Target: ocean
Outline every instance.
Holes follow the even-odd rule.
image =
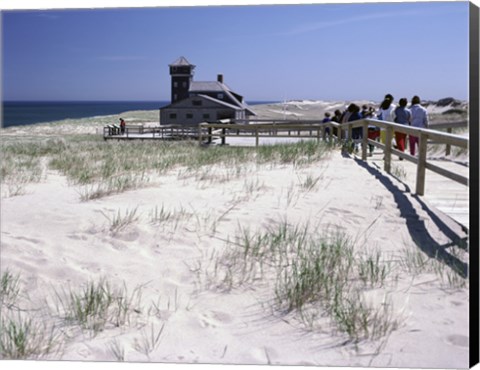
[[[155,102],[151,101],[127,102],[97,102],[74,102],[70,101],[56,102],[48,101],[50,102],[3,102],[2,106],[3,110],[3,114],[2,127],[30,125],[32,124],[53,122],[68,119],[76,119],[120,114],[125,112],[132,111],[157,110],[161,107],[166,105],[170,102],[162,101]]]
[[[2,103],[3,118],[2,119],[2,127],[20,126],[29,125],[40,123],[47,123],[70,119],[79,119],[103,116],[119,115],[126,112],[139,111],[157,111],[152,116],[157,120],[159,107],[160,108],[171,103],[167,101],[96,101],[88,102],[84,101],[78,102],[73,101],[23,102],[11,102],[7,101]],[[269,101],[259,101],[257,102],[248,102],[249,105],[272,103]]]

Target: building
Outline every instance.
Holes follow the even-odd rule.
[[[242,96],[232,91],[223,81],[223,75],[219,74],[216,81],[198,82],[193,80],[195,65],[190,64],[184,57],[181,57],[169,65],[171,80],[171,104],[160,109],[160,121],[161,125],[178,124],[189,126],[197,125],[202,122],[214,122],[223,119],[245,119],[255,114],[247,105]]]

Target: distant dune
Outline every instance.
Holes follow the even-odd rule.
[[[360,106],[365,105],[378,109],[380,102],[376,102],[367,100],[345,101],[292,100],[284,102],[269,104],[256,105],[252,106],[253,110],[259,115],[255,118],[264,119],[270,118],[281,119],[320,119],[324,117],[325,112],[333,113],[337,109],[343,111],[350,103],[354,103]],[[467,118],[468,108],[469,103],[452,98],[445,98],[438,101],[426,101],[422,103],[426,108],[429,114],[434,121],[444,121],[449,118],[444,116],[450,114],[459,116],[463,116],[463,120]]]

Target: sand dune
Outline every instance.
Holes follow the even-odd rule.
[[[458,265],[428,257],[430,252],[451,242],[438,223],[404,187],[400,182],[371,165],[365,167],[337,149],[310,163],[248,162],[241,166],[214,165],[191,171],[179,165],[161,175],[150,173],[148,184],[143,187],[87,201],[80,199],[84,189],[47,165],[39,183],[31,183],[17,196],[2,195],[1,203],[1,268],[20,277],[21,292],[15,304],[2,312],[3,317],[15,319],[19,309],[25,315],[56,329],[58,349],[40,358],[83,361],[120,361],[178,363],[262,364],[285,365],[467,368],[469,355],[468,282],[452,269],[453,265],[467,267],[468,253],[456,247],[447,250]],[[302,316],[298,310],[287,310],[276,302],[276,292],[279,288],[277,256],[266,253],[260,262],[244,258],[247,239],[250,244],[283,227],[287,235],[296,229],[305,231],[305,240],[318,241],[327,236],[343,235],[352,248],[355,264],[365,257],[365,267],[384,269],[384,280],[364,284],[351,275],[352,287],[360,300],[379,316],[369,316],[368,330],[381,330],[373,321],[385,323],[384,334],[377,337],[360,330],[356,339],[340,326],[319,300],[306,304]],[[62,303],[68,301],[68,292],[79,291],[92,281],[99,283],[103,279],[131,299],[127,318],[120,322],[92,323],[102,329],[94,330],[65,319]],[[27,132],[30,136],[72,133],[72,126],[66,124],[50,128],[14,128],[3,131],[6,140],[18,140],[17,136]],[[298,102],[287,106],[297,114],[335,108],[333,103]],[[94,124],[74,128],[76,133],[93,133]],[[294,240],[284,248],[291,248],[299,239]]]

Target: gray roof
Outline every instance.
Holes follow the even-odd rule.
[[[207,92],[222,92],[226,94],[233,102],[235,102],[237,107],[247,110],[254,115],[256,114],[249,108],[247,104],[242,101],[240,101],[232,94],[232,90],[225,84],[217,81],[192,81],[188,92],[196,93]]]
[[[195,66],[188,62],[188,61],[185,57],[181,56],[171,64],[168,66]]]
[[[216,99],[206,95],[200,94],[197,95],[191,96],[185,99],[185,100],[189,100],[191,101],[198,98],[205,99],[223,106],[235,110],[239,110],[243,108],[229,103]],[[163,109],[170,109],[182,103],[182,102],[178,101],[162,107],[160,108]],[[189,107],[185,108],[190,110],[193,106]]]
[[[208,81],[204,82],[200,81],[192,81],[190,85],[189,91],[192,92],[223,92],[225,89],[220,82],[212,81]]]
[[[223,101],[216,99],[206,95],[199,94],[198,96],[211,101],[222,105],[235,110],[243,109],[243,107],[236,106],[232,104],[227,103]]]

